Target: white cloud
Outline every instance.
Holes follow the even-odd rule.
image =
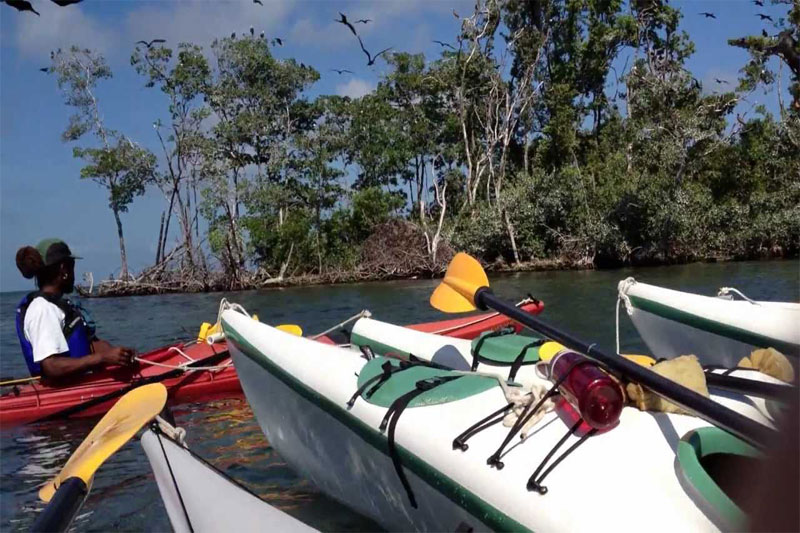
[[[346,83],[338,84],[336,87],[336,93],[341,96],[347,96],[351,98],[359,98],[372,91],[375,87],[371,82],[357,78],[353,78]]]
[[[107,55],[114,49],[118,35],[114,30],[86,13],[82,5],[74,5],[61,7],[51,2],[39,2],[35,5],[41,16],[24,13],[17,17],[16,32],[15,38],[17,47],[22,56],[42,61],[42,67],[47,65],[50,51],[75,45],[93,49]]]

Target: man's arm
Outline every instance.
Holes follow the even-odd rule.
[[[116,365],[127,366],[132,362],[133,350],[121,347],[113,347],[109,345],[106,349],[78,358],[70,357],[66,354],[58,354],[47,357],[40,363],[43,376],[54,381],[73,375],[82,373],[95,368],[110,365]]]

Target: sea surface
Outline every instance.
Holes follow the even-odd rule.
[[[375,318],[401,324],[448,318],[429,306],[428,299],[437,282],[433,280],[406,281],[224,293],[150,296],[83,300],[97,321],[99,336],[112,342],[130,346],[143,352],[171,342],[195,337],[202,321],[214,322],[221,297],[242,305],[268,324],[295,323],[309,335],[323,330],[367,308]],[[614,350],[617,282],[627,277],[671,288],[714,296],[721,286],[735,287],[755,300],[800,301],[800,261],[703,264],[600,271],[536,272],[491,277],[495,293],[515,302],[529,294],[545,302],[543,318],[589,341]],[[296,474],[270,446],[257,425],[244,398],[233,399],[179,406],[173,409],[177,423],[188,431],[187,441],[195,451],[277,507],[319,529],[330,531],[370,531],[380,527],[317,491],[311,483]],[[43,505],[36,499],[39,486],[56,474],[97,421],[81,419],[0,429],[0,531],[27,530]],[[95,477],[93,489],[72,529],[84,531],[167,531],[171,528],[146,458],[135,438],[104,464]],[[14,307],[25,293],[1,293],[0,298],[0,377],[27,376],[14,328]],[[624,311],[620,319],[622,352],[647,353]]]

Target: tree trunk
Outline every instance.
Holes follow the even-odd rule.
[[[113,209],[113,211],[117,227],[119,241],[121,261],[121,266],[120,277],[124,280],[129,278],[128,267],[125,247],[122,224],[119,211],[118,209]]]
[[[507,233],[509,237],[512,249],[514,261],[517,266],[521,263],[519,255],[515,240],[514,228],[510,220],[507,209],[504,209],[503,212],[504,221],[506,226]]]
[[[160,229],[157,244],[156,256],[154,265],[160,264],[161,260],[161,243],[163,238],[165,218],[165,214],[162,210],[162,213],[160,223]]]

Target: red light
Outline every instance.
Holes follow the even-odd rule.
[[[550,379],[554,382],[559,382],[566,372],[570,373],[559,387],[560,392],[579,413],[588,425],[599,430],[607,429],[617,424],[624,404],[624,397],[620,385],[612,378],[587,358],[577,353],[567,350],[563,350],[553,357],[550,368]]]

